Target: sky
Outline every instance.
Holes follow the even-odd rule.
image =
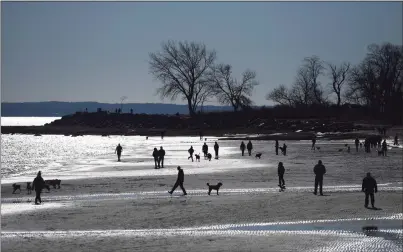
[[[121,96],[127,96],[125,102],[144,103],[155,103],[159,102],[185,104],[179,97],[176,101],[162,100],[155,91],[162,84],[149,73],[149,53],[161,51],[161,43],[169,40],[202,42],[208,49],[217,51],[217,63],[232,64],[234,77],[240,78],[243,71],[250,69],[256,71],[259,84],[253,92],[252,99],[256,105],[270,105],[265,96],[272,89],[280,84],[292,85],[298,68],[302,63],[303,58],[316,55],[325,61],[338,64],[346,61],[356,65],[365,57],[367,46],[373,43],[385,43],[402,44],[402,3],[396,2],[7,2],[1,1],[1,102],[70,101],[94,101],[119,104]],[[328,79],[323,78],[323,85],[328,84]],[[208,104],[218,104],[214,100]]]

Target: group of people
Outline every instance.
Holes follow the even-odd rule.
[[[161,145],[159,150],[156,149],[158,148],[154,148],[152,155],[154,159],[155,167],[155,169],[164,168],[164,161],[165,151]]]

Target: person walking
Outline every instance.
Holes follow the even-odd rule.
[[[371,175],[369,171],[366,176],[363,180],[362,185],[362,191],[365,192],[365,208],[369,207],[368,206],[369,197],[370,195],[372,208],[375,208],[374,204],[375,202],[374,193],[377,193],[377,182]]]
[[[324,165],[323,165],[321,160],[319,160],[317,165],[315,165],[314,170],[313,169],[315,176],[315,185],[314,194],[317,195],[317,192],[318,186],[319,184],[320,195],[323,195],[323,177],[326,172],[326,169]]]
[[[118,158],[118,162],[122,161],[121,160],[120,158],[121,158],[122,149],[123,149],[121,145],[119,144],[121,143],[119,143],[115,150],[115,155],[117,153]]]
[[[188,160],[191,159],[193,163],[194,159],[193,161],[193,156],[194,150],[192,146],[191,146],[189,150],[188,151],[190,155],[188,158]]]
[[[244,142],[242,140],[240,147],[241,153],[242,151],[242,156],[244,156],[245,146]]]
[[[397,132],[394,138],[394,145],[397,145],[395,146],[399,145],[398,142],[398,135]]]
[[[159,152],[158,150],[158,168],[164,168],[164,161],[165,151],[161,145]]]
[[[279,184],[280,187],[284,187],[285,185],[284,177],[285,169],[282,162],[279,162],[278,166],[278,170]]]
[[[358,138],[355,139],[356,152],[358,152],[358,147],[360,142]]]
[[[282,152],[285,157],[286,155],[287,149],[287,145],[284,143],[282,148]]]
[[[315,151],[316,137],[313,137],[312,139],[312,143],[311,150],[314,150]]]
[[[178,172],[178,176],[176,181],[171,191],[168,191],[168,193],[172,195],[172,194],[178,186],[182,189],[184,195],[187,195],[186,191],[183,185],[184,181],[184,173],[180,166],[177,167]]]
[[[278,140],[275,140],[275,151],[276,155],[278,155],[279,145],[279,144]]]
[[[204,145],[202,147],[202,152],[204,153],[204,157],[206,158],[208,153],[208,147],[206,143],[204,143]]]
[[[33,180],[32,185],[32,190],[35,190],[36,193],[35,202],[36,205],[41,204],[41,197],[40,197],[43,187],[44,189],[45,183],[45,182],[41,175],[41,171],[40,170],[37,174],[37,177]],[[39,204],[38,202],[39,200]]]
[[[251,152],[253,148],[253,146],[250,140],[249,141],[247,145],[247,148],[249,156],[251,156]]]
[[[154,148],[152,155],[154,159],[155,165],[155,169],[159,168],[158,167],[158,158],[159,160],[158,156],[158,152],[157,148]]]
[[[217,142],[215,142],[214,147],[215,155],[215,159],[218,159],[219,146]]]

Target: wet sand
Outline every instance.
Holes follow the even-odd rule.
[[[10,180],[2,184],[2,251],[204,251],[401,251],[402,243],[402,166],[403,150],[398,148],[389,149],[388,157],[378,157],[376,153],[365,154],[361,148],[358,154],[353,148],[351,153],[338,152],[337,148],[343,148],[345,142],[320,142],[321,151],[310,151],[310,142],[290,142],[288,156],[275,156],[271,142],[255,141],[254,147],[264,154],[260,160],[253,157],[239,157],[237,143],[223,143],[223,153],[221,159],[196,163],[186,160],[186,154],[173,154],[165,169],[154,170],[150,158],[125,156],[123,160],[134,166],[123,165],[105,166],[76,172],[76,178],[59,172],[59,177],[65,177],[60,188],[42,193],[43,205],[37,206],[33,205],[34,195],[26,195],[25,191],[13,195]],[[375,194],[377,210],[364,208],[364,196],[361,190],[361,181],[367,171],[372,172],[379,185],[379,193]],[[323,161],[328,171],[324,179],[324,196],[313,196],[313,183],[312,168],[319,158]],[[182,196],[179,187],[172,197],[167,192],[176,180],[176,168],[177,162],[183,166],[185,173],[185,186],[188,196]],[[286,168],[285,180],[287,189],[279,193],[276,163],[283,161]],[[215,183],[221,181],[224,185],[217,196],[214,190],[208,197],[206,182]],[[362,226],[377,226],[379,230],[368,235],[361,231]]]

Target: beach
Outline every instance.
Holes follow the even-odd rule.
[[[56,142],[54,151],[61,160],[47,159],[47,153],[34,160],[38,166],[43,162],[42,171],[44,179],[62,179],[61,188],[42,192],[43,205],[33,205],[35,194],[27,195],[24,183],[33,180],[38,169],[33,167],[3,174],[1,189],[2,203],[2,251],[9,251],[239,251],[402,251],[402,219],[403,146],[394,147],[389,141],[388,157],[378,156],[375,150],[366,154],[361,147],[357,153],[352,140],[316,141],[321,150],[311,150],[311,141],[287,141],[287,156],[275,155],[274,141],[253,141],[253,156],[240,156],[239,142],[206,136],[211,154],[215,140],[220,144],[219,159],[205,160],[202,156],[200,162],[190,162],[187,151],[191,144],[198,155],[204,142],[197,137],[177,137],[153,138],[119,136],[107,138],[88,136],[77,138],[58,136],[26,137],[33,141],[32,146],[52,146],[50,142]],[[370,171],[378,183],[378,192],[375,196],[377,210],[364,208],[364,195],[361,191],[362,178]],[[324,179],[324,196],[313,195],[314,176],[313,167],[321,159],[327,170]],[[185,175],[184,185],[189,195],[183,196],[179,187],[172,196],[168,194],[176,179],[178,164],[183,168]],[[166,149],[165,168],[154,169],[151,153],[153,148],[162,146]],[[277,170],[277,162],[284,162],[285,170],[285,192],[279,192]],[[215,184],[219,182],[224,183],[217,196],[214,190],[208,196],[206,183]],[[123,146],[122,162],[118,162],[114,150],[118,142]],[[22,185],[22,193],[12,194],[11,184],[16,182]],[[2,148],[15,141],[22,136],[15,135],[6,140],[2,139]],[[365,226],[376,226],[378,230],[367,233],[362,231]],[[263,153],[261,160],[254,157],[257,152]],[[62,156],[63,152],[69,152],[73,158]],[[9,160],[8,169],[17,165]],[[351,152],[347,153],[346,144],[351,145]]]

